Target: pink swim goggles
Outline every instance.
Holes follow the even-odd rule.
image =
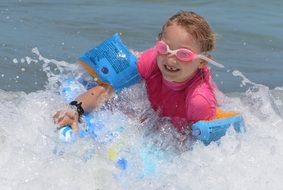
[[[221,64],[216,62],[202,54],[197,54],[192,51],[188,49],[182,48],[180,48],[176,50],[171,50],[167,44],[163,41],[158,41],[155,46],[155,48],[159,54],[163,55],[167,55],[169,53],[176,56],[177,59],[183,62],[188,62],[194,60],[198,58],[205,60],[213,64],[218,67],[222,68],[225,67]]]

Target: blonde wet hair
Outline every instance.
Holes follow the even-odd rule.
[[[164,25],[163,26],[160,33],[158,34],[158,38],[160,41],[163,35],[163,34],[167,27],[172,25],[175,24],[183,27],[187,32],[191,34],[200,45],[202,53],[203,52],[209,52],[213,50],[215,45],[215,35],[208,23],[203,17],[194,12],[188,11],[180,11],[168,19]]]

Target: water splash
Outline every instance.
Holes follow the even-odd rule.
[[[123,126],[127,130],[113,144],[99,145],[89,138],[84,138],[69,146],[60,147],[57,134],[52,119],[52,114],[65,105],[63,98],[58,95],[58,88],[63,80],[71,76],[83,76],[83,70],[77,70],[77,64],[45,58],[36,47],[33,51],[38,58],[33,60],[43,64],[43,70],[48,74],[48,81],[45,90],[29,93],[0,91],[0,157],[0,184],[3,189],[47,189],[103,189],[236,189],[240,186],[244,189],[281,189],[283,165],[281,161],[283,152],[283,122],[281,118],[283,93],[282,89],[271,90],[263,85],[252,82],[239,71],[232,71],[233,76],[241,78],[241,84],[247,88],[246,93],[237,93],[232,96],[222,94],[222,105],[223,109],[240,111],[244,116],[247,126],[247,132],[243,135],[239,135],[232,131],[222,138],[220,144],[215,143],[205,146],[200,142],[195,143],[188,151],[184,151],[176,139],[182,139],[166,119],[160,119],[151,109],[146,96],[144,84],[137,85],[123,91],[100,111],[96,113],[96,120],[113,129]],[[141,148],[153,144],[164,151],[180,150],[168,160],[157,159],[156,168],[148,167],[148,171],[155,175],[141,176],[137,171],[143,167],[143,161],[139,154]],[[123,147],[122,155],[130,160],[129,165],[130,169],[123,173],[107,157],[107,150],[110,146]],[[64,152],[61,156],[53,153],[54,147],[63,148]],[[155,133],[154,123],[159,123],[161,127],[160,133]],[[144,118],[142,125],[137,118]],[[121,108],[128,113],[121,112]]]

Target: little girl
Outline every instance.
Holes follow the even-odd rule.
[[[138,58],[137,67],[141,77],[145,80],[148,98],[153,108],[162,116],[171,118],[172,122],[179,132],[190,129],[191,124],[200,120],[210,120],[215,118],[217,103],[214,92],[214,87],[210,71],[206,64],[209,59],[209,52],[213,50],[215,41],[214,34],[206,20],[198,14],[191,12],[182,11],[173,16],[164,24],[154,47],[143,52]],[[77,109],[76,111],[60,111],[55,114],[54,119],[55,123],[61,126],[70,124],[75,132],[78,131],[78,118],[85,112],[89,112],[103,103],[110,98],[112,92],[111,87],[99,85],[89,90],[85,93],[81,95],[72,103]]]

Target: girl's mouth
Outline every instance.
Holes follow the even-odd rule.
[[[168,66],[169,65],[164,65],[165,69],[170,72],[178,72],[180,69]]]

